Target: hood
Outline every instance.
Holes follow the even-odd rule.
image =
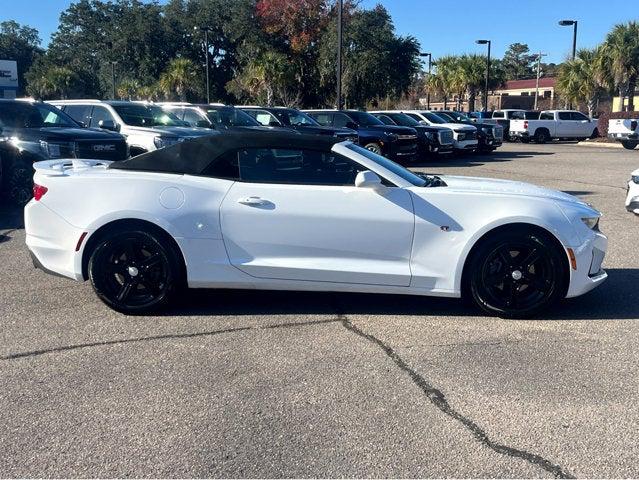
[[[411,127],[407,127],[392,125],[373,125],[371,126],[361,127],[362,130],[369,130],[386,132],[393,133],[399,135],[415,135],[415,129]]]
[[[478,129],[474,126],[468,125],[460,123],[447,123],[443,124],[439,124],[437,125],[443,127],[448,128],[454,130],[473,131],[475,131]]]
[[[32,140],[37,139],[50,141],[57,140],[68,141],[89,140],[112,141],[123,140],[123,136],[118,133],[95,129],[77,127],[77,128],[44,127],[42,128],[35,128],[17,129],[13,132],[20,138],[26,140]]]
[[[550,189],[523,182],[488,178],[455,176],[441,176],[442,180],[447,184],[450,189],[462,192],[474,192],[479,193],[513,195],[532,197],[565,202],[587,206],[587,203],[572,195],[567,194],[563,192]]]
[[[328,126],[312,125],[301,125],[296,128],[301,132],[311,134],[329,135],[333,135],[337,134],[357,136],[357,132],[353,130],[348,128],[332,127]]]
[[[213,134],[214,130],[212,129],[195,127],[169,126],[139,127],[127,126],[127,130],[137,132],[180,137],[199,137]]]

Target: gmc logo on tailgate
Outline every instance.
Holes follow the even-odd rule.
[[[93,146],[93,150],[97,152],[111,152],[116,150],[116,146],[112,144],[99,144]]]

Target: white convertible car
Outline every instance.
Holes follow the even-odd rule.
[[[628,190],[625,205],[627,210],[635,214],[639,215],[639,169],[633,171],[630,181],[628,183]]]
[[[332,291],[468,297],[487,313],[510,317],[531,316],[560,298],[579,296],[603,282],[607,275],[601,267],[608,241],[598,228],[600,213],[573,196],[519,182],[464,177],[419,175],[356,145],[329,137],[270,132],[243,132],[195,139],[124,161],[56,160],[36,163],[34,198],[25,209],[26,243],[38,268],[80,281],[90,279],[97,296],[112,308],[127,313],[144,312],[166,305],[181,287]]]

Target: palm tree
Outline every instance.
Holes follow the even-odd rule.
[[[118,87],[117,92],[119,97],[127,99],[132,100],[138,97],[138,94],[141,88],[139,81],[132,79],[126,79],[121,81]]]
[[[73,83],[75,79],[73,71],[66,67],[58,66],[52,66],[45,71],[40,77],[31,82],[29,89],[30,92],[40,98],[52,98],[57,97],[66,99]]]
[[[625,24],[617,24],[607,36],[601,48],[601,52],[597,59],[598,78],[600,82],[619,92],[621,111],[624,111],[624,97],[629,96],[628,110],[634,110],[634,93],[639,75],[639,23],[632,21]]]
[[[448,55],[439,58],[436,63],[436,73],[430,76],[431,77],[427,80],[428,88],[443,95],[444,103],[444,109],[447,108],[448,99],[457,92],[458,84],[457,65],[458,67],[458,56]]]
[[[461,91],[468,96],[469,111],[475,111],[475,102],[477,94],[482,88],[485,82],[486,61],[485,57],[475,54],[470,55],[462,55],[459,59],[459,77]]]
[[[598,79],[597,72],[597,63],[601,55],[599,49],[582,49],[577,52],[575,60],[568,60],[560,66],[557,82],[557,87],[566,100],[573,103],[587,102],[589,116],[593,115],[599,99],[604,90]]]
[[[187,101],[187,94],[195,90],[195,85],[198,85],[198,79],[197,68],[195,64],[192,60],[184,58],[176,58],[171,61],[166,69],[160,77],[159,83],[162,90],[169,97],[177,96],[180,101]]]

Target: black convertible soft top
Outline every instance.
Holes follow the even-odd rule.
[[[334,137],[328,136],[302,134],[286,131],[252,131],[248,130],[244,132],[227,132],[188,140],[169,147],[140,155],[126,160],[114,162],[108,168],[115,169],[199,175],[216,159],[227,152],[249,148],[290,149],[309,149],[329,152],[331,147],[341,140]]]

